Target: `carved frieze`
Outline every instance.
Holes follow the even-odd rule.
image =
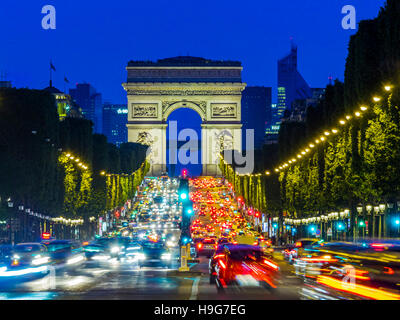
[[[157,118],[157,114],[158,104],[156,103],[132,103],[132,117],[135,118]]]
[[[241,90],[141,90],[127,89],[128,96],[129,95],[167,95],[182,96],[203,95],[241,95]]]
[[[214,118],[236,118],[237,116],[237,104],[235,103],[211,103],[211,117]]]

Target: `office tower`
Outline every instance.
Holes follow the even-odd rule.
[[[127,142],[127,116],[128,110],[126,104],[118,104],[104,103],[103,107],[102,118],[102,130],[103,134],[107,136],[108,141],[118,146],[122,143]]]
[[[297,46],[292,43],[290,53],[286,56],[278,61],[278,109],[280,113],[283,110],[291,110],[292,104],[295,100],[311,98],[312,96],[312,90],[299,72],[297,68],[298,67],[297,60]]]
[[[255,148],[259,148],[263,146],[265,135],[265,130],[266,126],[271,124],[272,117],[271,116],[271,87],[253,86],[247,86],[242,93],[241,107],[242,106],[241,112],[242,120],[242,148],[245,149],[246,145],[246,129],[254,129],[254,144]]]
[[[69,92],[74,101],[75,101],[82,110],[83,116],[87,119],[91,120],[94,124],[94,131],[97,133],[101,133],[101,127],[102,129],[101,120],[102,106],[102,98],[100,93],[97,93],[94,87],[87,83],[83,83],[81,84],[76,84],[76,88],[70,89]]]

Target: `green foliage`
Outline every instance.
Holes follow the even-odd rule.
[[[92,122],[84,119],[70,117],[60,122],[54,97],[46,91],[23,89],[0,89],[0,199],[12,198],[15,205],[22,205],[34,211],[51,216],[62,216],[72,218],[87,218],[101,214],[105,211],[121,205],[128,199],[134,196],[136,189],[149,169],[149,165],[145,160],[147,146],[131,143],[122,144],[120,148],[108,143],[106,137],[92,132]],[[0,216],[6,218],[9,212],[4,202],[0,202]],[[79,158],[88,168],[84,170],[78,163],[68,158],[67,153],[73,154],[75,158]],[[114,174],[110,176],[100,175],[101,171]]]

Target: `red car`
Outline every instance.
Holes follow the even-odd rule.
[[[203,239],[196,244],[196,253],[197,257],[201,256],[202,255],[209,257],[210,257],[214,254],[216,247],[216,238],[212,237],[208,237]]]
[[[211,259],[216,260],[214,270],[210,270],[210,281],[214,278],[218,291],[222,291],[230,285],[235,284],[242,286],[256,286],[261,285],[271,289],[276,289],[276,280],[279,270],[279,266],[264,253],[261,247],[249,245],[240,245],[226,244],[222,253],[219,250]]]

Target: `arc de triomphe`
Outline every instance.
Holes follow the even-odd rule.
[[[240,62],[234,61],[218,61],[186,56],[158,60],[154,62],[150,61],[129,61],[127,68],[127,82],[122,85],[127,92],[128,112],[128,141],[146,144],[151,146],[151,152],[149,158],[151,165],[150,175],[159,175],[166,171],[167,161],[167,152],[166,133],[168,116],[175,110],[181,108],[190,108],[197,112],[202,119],[201,148],[202,175],[219,175],[218,158],[221,148],[241,151],[241,94],[246,85],[241,79],[242,66]]]

